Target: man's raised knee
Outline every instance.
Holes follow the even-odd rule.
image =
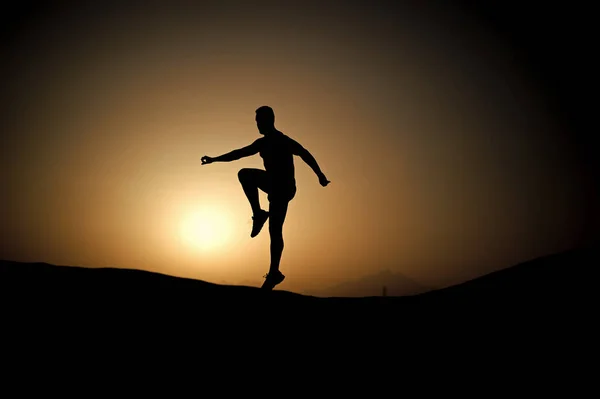
[[[243,180],[247,180],[248,175],[250,170],[247,168],[243,168],[238,171],[238,178],[241,183]]]

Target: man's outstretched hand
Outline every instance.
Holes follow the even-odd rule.
[[[324,187],[325,187],[331,182],[324,176],[326,175],[323,175],[319,176],[319,183]]]
[[[209,164],[214,162],[213,158],[207,156],[203,156],[201,159],[202,165],[204,165]]]

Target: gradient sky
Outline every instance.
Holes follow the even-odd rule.
[[[259,284],[269,265],[268,230],[250,240],[251,211],[236,177],[242,167],[263,167],[259,155],[234,162],[200,166],[201,155],[217,156],[258,139],[253,113],[260,105],[271,105],[276,112],[276,126],[310,150],[332,183],[323,189],[309,167],[296,157],[298,193],[290,206],[284,230],[285,248],[280,269],[289,277],[280,288],[302,291],[390,269],[430,286],[451,284],[532,258],[570,248],[581,240],[586,208],[583,175],[568,129],[556,120],[542,88],[505,39],[469,12],[449,7],[385,6],[384,2],[346,2],[342,9],[323,2],[202,2],[197,6],[174,6],[172,2],[118,6],[109,3],[48,8],[30,13],[8,31],[9,39],[3,47],[6,103],[1,154],[2,207],[0,211],[0,258],[70,265],[136,268],[217,282]]]

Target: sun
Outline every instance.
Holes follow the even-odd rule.
[[[183,243],[190,248],[205,251],[215,251],[223,247],[230,240],[231,234],[231,224],[230,219],[227,214],[216,207],[207,207],[190,213],[183,218],[180,225],[180,237]]]

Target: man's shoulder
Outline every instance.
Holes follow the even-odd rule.
[[[276,143],[280,143],[284,142],[286,143],[291,142],[295,142],[292,138],[280,131],[277,131],[277,133],[269,135],[270,136],[265,136],[257,140],[257,141],[261,140],[265,143],[269,142]]]
[[[285,141],[292,144],[297,144],[297,141],[295,140],[291,137],[287,135],[282,132],[281,133],[281,138]]]
[[[269,145],[282,146],[282,145],[286,147],[290,146],[295,147],[299,145],[299,143],[291,137],[280,131],[278,133],[260,138],[254,142],[260,145],[269,143]]]

